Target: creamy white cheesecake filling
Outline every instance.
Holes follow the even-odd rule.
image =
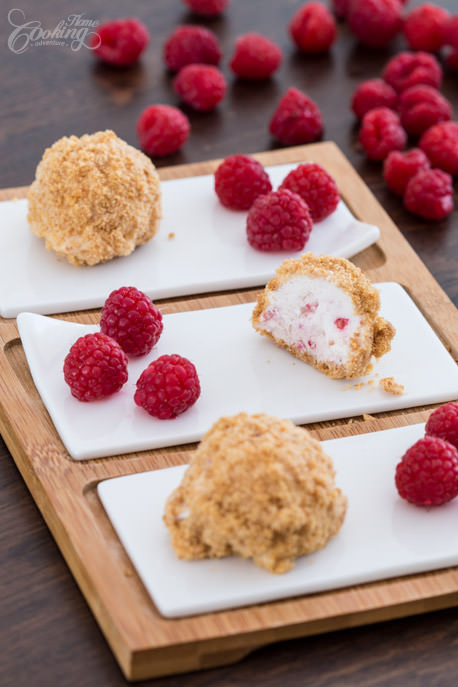
[[[276,290],[268,292],[269,304],[260,317],[260,327],[264,330],[270,332],[275,339],[283,341],[300,353],[309,353],[321,362],[328,362],[344,366],[352,355],[352,349],[350,343],[352,338],[361,326],[361,318],[355,312],[351,297],[332,282],[324,278],[312,278],[305,276],[297,276],[291,278]]]

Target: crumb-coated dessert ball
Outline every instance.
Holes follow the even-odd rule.
[[[283,573],[293,568],[296,557],[322,549],[340,529],[346,513],[347,499],[334,484],[335,473],[331,459],[324,452],[320,443],[305,430],[288,421],[261,414],[250,415],[242,413],[219,419],[206,434],[195,453],[180,485],[168,498],[163,519],[170,531],[173,547],[181,559],[218,558],[234,554],[246,558],[252,558],[255,564],[273,573]]]
[[[157,232],[161,216],[161,197],[160,182],[156,169],[148,157],[116,136],[114,132],[108,130],[90,135],[63,137],[46,150],[36,170],[36,177],[29,190],[28,196],[29,206],[28,220],[34,234],[45,239],[47,249],[52,249],[75,265],[92,265],[129,254],[138,246],[148,242]]]

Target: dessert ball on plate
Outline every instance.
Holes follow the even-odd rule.
[[[159,177],[153,164],[148,157],[116,136],[111,130],[90,135],[63,137],[46,150],[36,170],[36,177],[29,190],[28,198],[29,206],[28,220],[34,234],[45,239],[46,247],[63,256],[73,265],[94,265],[116,257],[129,255],[136,247],[149,241],[157,232],[161,216],[161,194]]]
[[[335,473],[331,459],[325,454],[319,442],[311,437],[309,433],[290,422],[261,414],[240,414],[219,419],[207,433],[195,453],[180,485],[169,497],[165,509],[164,520],[171,534],[173,547],[181,559],[219,558],[233,554],[253,559],[254,563],[273,573],[283,573],[293,568],[296,557],[322,549],[340,529],[346,513],[347,499],[334,484]]]
[[[379,357],[390,350],[390,343],[395,333],[394,326],[378,315],[380,304],[379,293],[362,271],[346,259],[323,255],[317,256],[312,253],[306,253],[295,259],[285,260],[276,271],[276,275],[259,295],[252,317],[253,327],[296,356],[332,378],[350,378],[366,375],[372,356]]]

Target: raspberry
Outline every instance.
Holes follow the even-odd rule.
[[[383,79],[394,88],[397,92],[401,92],[409,87],[420,84],[425,84],[436,88],[440,87],[442,80],[442,69],[436,58],[432,55],[426,52],[418,52],[414,53],[405,51],[399,54],[389,60],[384,69],[382,75]]]
[[[264,36],[256,33],[248,33],[239,37],[236,41],[234,53],[229,65],[232,70],[238,77],[246,79],[265,79],[271,76],[279,67],[283,59],[282,52],[278,45]]]
[[[264,251],[299,251],[303,249],[309,237],[313,225],[311,216],[307,206],[300,196],[286,189],[282,189],[257,198],[250,210],[247,217],[247,236],[249,244],[256,249]]]
[[[140,356],[148,353],[157,342],[163,330],[162,314],[153,303],[145,294],[134,287],[121,287],[111,293],[105,302],[101,312],[100,328],[103,333],[117,341],[123,350],[128,354],[134,356]]]
[[[225,207],[236,210],[248,210],[258,196],[268,193],[273,189],[268,175],[259,161],[247,156],[238,154],[226,158],[218,167],[214,174],[215,186],[215,191],[220,201]]]
[[[90,46],[97,57],[107,63],[118,66],[126,66],[131,65],[136,62],[149,43],[150,37],[149,33],[145,25],[137,19],[133,18],[127,18],[110,21],[100,25],[92,39]]]
[[[358,119],[362,119],[367,112],[378,107],[385,107],[395,110],[397,103],[397,95],[393,88],[380,79],[374,78],[361,83],[354,92],[351,104],[351,108]]]
[[[337,31],[335,20],[325,5],[319,2],[307,2],[295,12],[289,25],[289,31],[292,38],[299,50],[308,53],[318,53],[328,51],[334,42],[336,37]]]
[[[148,365],[137,381],[134,400],[137,405],[142,407],[151,415],[160,419],[173,419],[185,411],[197,401],[201,392],[199,380],[195,366],[188,359],[176,354],[171,355],[163,355]]]
[[[208,17],[216,16],[222,14],[229,4],[231,0],[182,0],[189,8],[191,10],[197,14]]]
[[[296,88],[290,87],[280,101],[273,115],[269,125],[269,132],[282,143],[288,145],[294,145],[306,143],[319,139],[323,133],[322,122],[322,116],[319,108],[310,98]]]
[[[420,139],[419,146],[427,155],[432,165],[452,175],[458,175],[458,122],[454,121],[452,122],[442,122],[432,127],[426,131]]]
[[[437,437],[425,436],[408,449],[396,467],[395,478],[396,487],[400,496],[409,502],[419,506],[438,506],[451,500],[458,495],[458,450],[452,445]]]
[[[425,430],[427,435],[432,435],[440,438],[448,442],[453,445],[458,449],[458,404],[454,402],[450,402],[438,408],[431,413],[426,424]]]
[[[381,107],[369,111],[363,118],[359,136],[359,140],[368,158],[377,161],[382,161],[387,157],[388,153],[394,150],[401,150],[405,147],[407,140],[407,136],[396,113],[385,107]]]
[[[448,45],[452,47],[456,50],[458,50],[458,14],[451,16],[448,21],[444,27],[443,34],[443,45]]]
[[[340,19],[344,19],[348,13],[350,0],[332,0],[331,4],[335,15]]]
[[[165,43],[163,49],[163,56],[165,63],[170,70],[174,71],[178,71],[185,66],[196,63],[205,64],[218,65],[221,59],[222,54],[219,42],[215,34],[211,31],[203,27],[191,25],[178,26]]]
[[[441,220],[453,211],[453,192],[452,179],[450,175],[438,169],[431,169],[429,170],[422,170],[412,177],[407,184],[404,197],[404,205],[409,211],[422,217],[428,220]]]
[[[436,52],[441,48],[443,43],[444,29],[450,17],[450,15],[448,11],[431,3],[426,3],[415,8],[405,17],[403,31],[410,49],[431,52]]]
[[[384,162],[383,171],[384,178],[390,190],[399,195],[404,195],[408,181],[420,170],[425,170],[430,168],[430,164],[426,155],[419,148],[413,148],[406,152],[394,151],[390,152]]]
[[[408,133],[413,136],[419,136],[429,128],[438,122],[451,120],[452,114],[452,107],[449,101],[435,88],[422,84],[411,87],[403,91],[400,96],[398,108],[402,124]]]
[[[127,365],[128,361],[127,356],[116,341],[102,333],[94,333],[80,337],[71,347],[65,359],[63,368],[65,381],[69,385],[72,395],[80,401],[87,402],[97,400],[108,396],[120,390],[128,378]]]
[[[152,156],[164,156],[175,152],[182,147],[189,137],[190,125],[188,118],[177,108],[167,105],[152,105],[143,110],[138,120],[136,129],[141,148],[147,153]]]
[[[336,208],[339,202],[340,196],[336,183],[332,176],[322,167],[318,164],[314,163],[301,164],[289,173],[283,181],[279,188],[282,189],[287,189],[299,195],[305,202],[309,209],[313,222],[320,222],[332,213]]]
[[[362,43],[370,47],[380,48],[386,46],[396,35],[400,30],[402,26],[402,6],[399,0],[350,0],[349,8],[347,17],[349,26],[351,30],[359,40]]]
[[[220,101],[224,98],[227,86],[225,78],[219,69],[213,66],[197,64],[190,64],[180,70],[178,74],[173,81],[173,87],[177,94],[189,105],[197,110],[206,112],[215,108]]]

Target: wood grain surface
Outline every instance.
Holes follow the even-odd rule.
[[[284,88],[292,84],[307,91],[321,105],[326,125],[325,138],[336,141],[453,301],[458,302],[456,259],[458,255],[458,220],[456,211],[445,221],[433,226],[409,215],[383,185],[379,165],[366,162],[356,144],[357,132],[348,104],[352,89],[362,80],[377,75],[389,56],[404,47],[401,37],[386,51],[372,52],[357,45],[341,24],[339,39],[330,56],[304,58],[291,49],[284,24],[301,2],[268,3],[235,1],[225,17],[205,23],[219,34],[227,57],[237,33],[255,29],[277,40],[285,50],[285,62],[278,76],[257,88],[231,79],[225,60],[224,70],[230,81],[228,98],[215,113],[203,116],[189,113],[194,132],[182,153],[158,163],[160,167],[222,157],[232,152],[254,152],[273,147],[265,125]],[[4,47],[11,28],[5,21],[1,27],[2,49],[0,68],[4,96],[0,102],[2,125],[0,136],[0,186],[24,186],[30,182],[43,149],[61,135],[110,128],[135,145],[134,122],[142,108],[152,102],[176,102],[159,56],[159,46],[178,23],[197,21],[178,1],[163,0],[148,4],[131,2],[128,13],[143,18],[153,35],[152,45],[140,65],[120,72],[94,63],[87,51],[75,52],[42,47],[15,56]],[[7,449],[3,447],[0,473],[3,525],[0,537],[2,550],[1,595],[3,665],[0,683],[6,685],[117,685],[126,684],[103,638],[20,477]],[[261,649],[233,666],[147,682],[153,685],[300,685],[453,685],[456,681],[456,642],[458,619],[455,609],[357,629],[352,614],[343,612],[341,625],[346,631],[291,641]],[[39,7],[30,0],[21,5],[28,18],[37,18],[50,27],[76,7],[46,0]],[[25,371],[20,347],[13,338],[8,348],[9,365],[13,367],[32,407],[39,402]],[[124,4],[100,2],[81,2],[76,10],[101,19],[126,15]],[[434,301],[435,286],[430,293],[419,261],[416,286],[429,301],[426,309],[434,320],[437,304],[450,308],[447,297]],[[252,646],[237,625],[232,657],[225,646],[220,659],[237,658]],[[446,72],[443,91],[458,108],[456,73]],[[452,319],[444,324],[443,336],[453,350],[457,345],[457,330]],[[420,611],[417,584],[407,580],[403,593],[410,594],[411,610]],[[189,661],[208,667],[212,660],[190,645]],[[381,270],[382,259],[374,254],[358,256],[363,266]],[[134,597],[143,598],[130,568],[125,566],[125,588],[135,586]],[[90,483],[84,494],[89,514],[98,513]],[[315,632],[330,629],[320,618],[327,611],[317,604]],[[167,304],[168,309],[192,307],[192,299]],[[457,584],[453,574],[448,582],[451,596],[455,595]],[[27,477],[29,486],[34,491],[39,474]],[[89,583],[80,570],[79,581],[85,593]],[[384,605],[386,589],[371,607]],[[2,384],[2,399],[10,397],[10,388]],[[444,604],[455,602],[441,588]],[[128,564],[114,544],[112,554]],[[387,615],[368,615],[367,620],[384,620]],[[438,574],[432,574],[428,584],[434,589]],[[137,676],[142,674],[142,657],[139,652]],[[441,4],[456,12],[453,0]],[[222,303],[209,297],[199,304]],[[65,539],[65,533],[53,531],[56,537]],[[434,607],[424,601],[422,611]],[[92,608],[101,617],[105,609]],[[264,637],[269,642],[282,635]],[[374,429],[387,420],[377,420]]]

